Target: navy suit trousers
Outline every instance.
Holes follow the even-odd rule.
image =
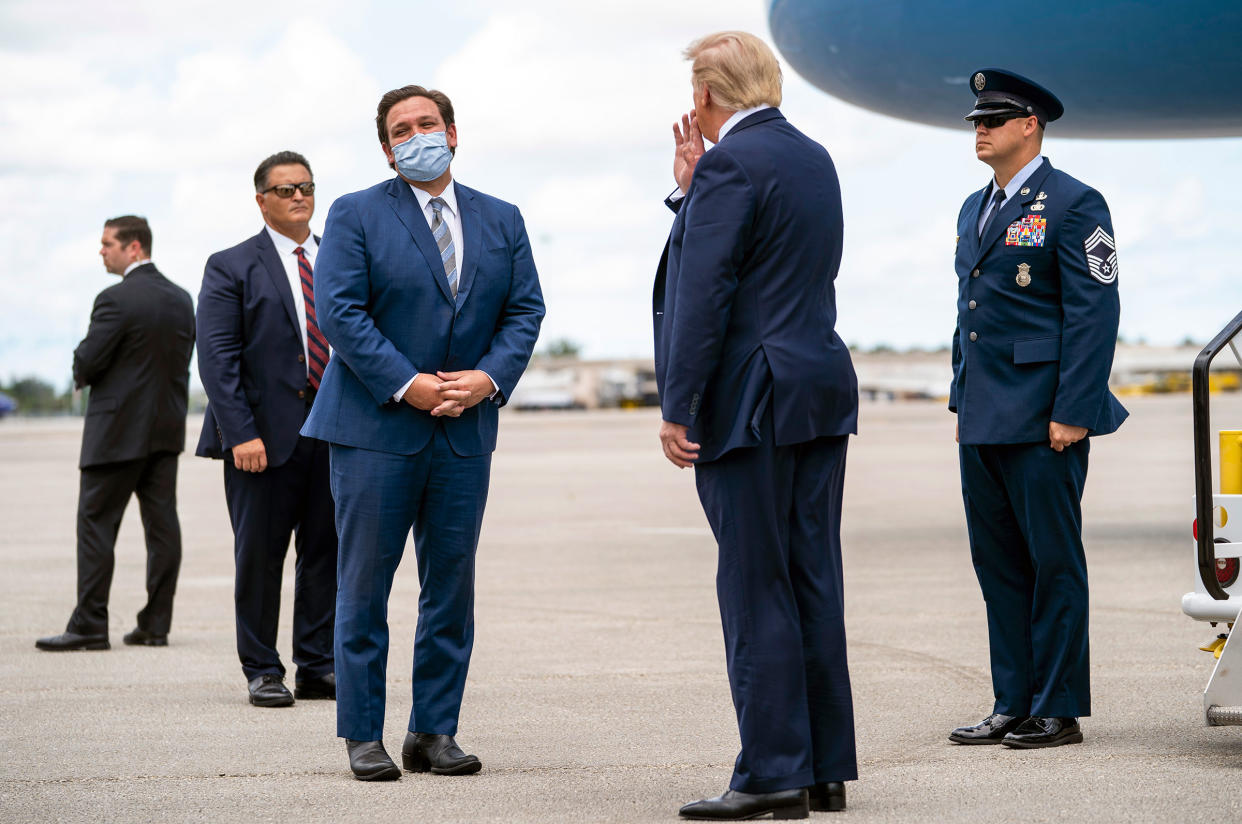
[[[697,491],[719,546],[717,589],[724,633],[729,678],[742,743],[730,787],[743,792],[762,793],[857,778],[853,712],[844,629],[840,520],[848,436],[826,437],[788,446],[775,446],[771,410],[764,414],[759,445],[732,450],[719,459],[696,466]]]
[[[331,445],[331,469],[340,544],[335,642],[336,652],[338,736],[362,741],[381,740],[384,727],[388,646],[387,601],[412,526],[420,586],[418,624],[414,644],[412,684],[413,698],[408,731],[455,735],[473,642],[475,556],[488,490],[491,454],[463,458],[452,451],[441,424],[436,427],[431,443],[413,456]]]
[[[962,483],[972,558],[987,608],[995,712],[1013,716],[1081,717],[1090,715],[1087,568],[1081,536],[1081,499],[1087,475],[1089,440],[1084,439],[1057,453],[1047,443],[959,446]]]
[[[328,445],[320,441],[300,437],[291,457],[283,464],[254,474],[237,469],[229,457],[224,460],[225,493],[235,538],[235,598],[237,650],[247,680],[266,674],[286,674],[276,647],[284,564],[292,533],[296,555],[292,643],[293,661],[298,667],[297,681],[320,677],[333,673],[333,634],[337,545],[328,480]]]

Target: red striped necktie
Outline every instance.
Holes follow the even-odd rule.
[[[299,245],[294,251],[297,259],[305,306],[306,323],[308,382],[313,389],[318,389],[329,358],[329,347],[325,337],[318,326],[314,298],[313,270],[303,248]]]

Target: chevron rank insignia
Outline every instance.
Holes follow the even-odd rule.
[[[1112,284],[1116,280],[1118,272],[1118,265],[1114,239],[1099,225],[1084,241],[1084,248],[1090,273],[1095,279],[1104,284]]]

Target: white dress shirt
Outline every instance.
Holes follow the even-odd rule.
[[[122,275],[122,277],[126,276],[135,269],[141,266],[151,263],[150,257],[134,262],[127,266]]]
[[[413,185],[409,185],[419,204],[429,228],[434,224],[434,210],[430,202],[433,197],[437,197],[444,201],[441,214],[453,242],[455,263],[458,274],[459,289],[461,284],[461,275],[464,271],[464,245],[462,241],[460,214],[455,194],[455,182],[451,180],[440,194],[434,196],[424,190]],[[393,394],[393,400],[400,402],[419,373],[415,374]],[[489,376],[494,388],[493,397],[498,390],[497,383]]]
[[[1015,175],[1004,188],[1006,196],[1002,204],[1007,203],[1018,193],[1020,189],[1043,162],[1045,158],[1041,155],[1037,155]],[[991,208],[991,200],[998,187],[994,176],[984,201],[985,205],[979,218],[976,229],[976,235],[982,232],[983,227]]]
[[[717,145],[739,122],[753,114],[773,107],[765,104],[759,106],[734,112],[725,122],[720,128],[718,136]]]
[[[317,245],[311,232],[304,242],[298,242],[276,231],[270,225],[265,227],[285,270],[292,294],[298,322],[300,338],[303,345],[304,354],[308,359],[305,302],[295,249],[301,245],[313,271],[317,255]]]

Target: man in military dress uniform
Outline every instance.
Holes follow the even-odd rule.
[[[1002,744],[1023,749],[1082,742],[1079,718],[1090,714],[1087,573],[1081,534],[1081,498],[1087,473],[1089,437],[1114,432],[1128,414],[1107,389],[1119,320],[1116,252],[1109,210],[1101,194],[1055,168],[1040,153],[1045,126],[1064,112],[1054,94],[1018,74],[985,68],[971,75],[977,104],[965,119],[974,123],[977,157],[992,168],[995,177],[985,188],[968,196],[957,219],[958,320],[952,343],[953,371],[949,408],[956,413],[962,483],[972,558],[987,607],[995,704],[991,715],[976,725],[954,729],[949,739],[962,744]]]

